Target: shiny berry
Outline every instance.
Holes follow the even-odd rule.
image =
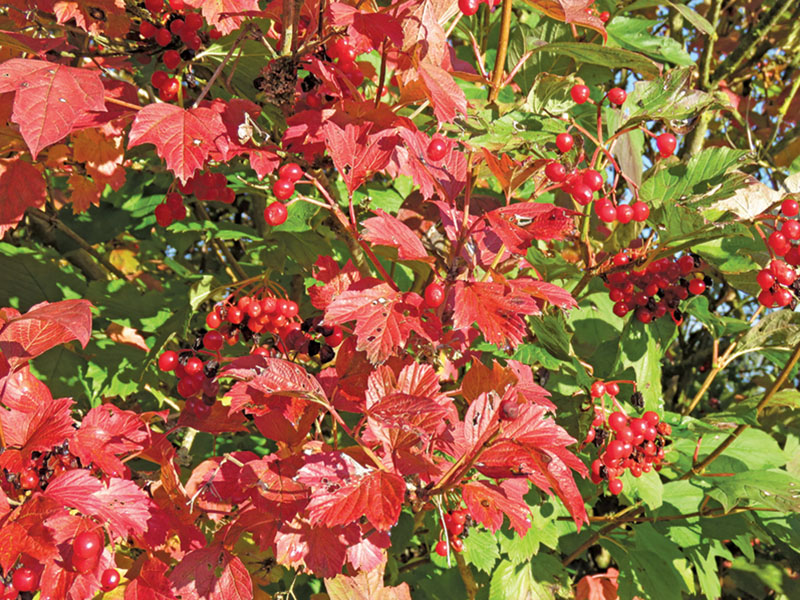
[[[598,18],[604,23],[608,22],[610,18],[610,12],[608,11],[601,11],[603,12],[599,13]]]
[[[73,542],[73,552],[77,557],[86,559],[99,556],[103,548],[104,539],[102,535],[96,531],[86,531],[77,535]]]
[[[439,540],[435,547],[435,553],[442,557],[446,557],[448,553],[447,543],[443,540]]]
[[[196,13],[190,13],[185,16],[185,24],[187,29],[195,31],[199,30],[203,25],[203,18],[200,14]]]
[[[572,135],[568,133],[560,133],[556,138],[556,145],[560,152],[564,153],[569,152],[572,148],[574,144],[574,139]]]
[[[674,135],[670,133],[663,133],[656,138],[656,144],[661,157],[667,157],[673,154],[677,145],[677,141]]]
[[[615,431],[619,431],[627,426],[627,418],[622,412],[616,411],[610,414],[608,419],[609,427]]]
[[[330,346],[334,347],[339,345],[343,340],[343,332],[339,326],[334,326],[333,331],[329,336],[325,336],[326,343]]]
[[[165,84],[159,89],[159,98],[165,102],[170,102],[176,99],[181,86],[180,81],[176,78],[169,78]]]
[[[589,186],[588,186],[583,183],[577,183],[571,187],[570,193],[574,200],[580,205],[584,206],[590,203],[593,197],[593,193]]]
[[[464,549],[464,543],[462,539],[458,538],[452,538],[451,540],[451,544],[455,552],[462,552]]]
[[[582,174],[582,182],[587,186],[594,192],[601,190],[603,186],[603,179],[601,174],[597,171],[593,169],[585,169]]]
[[[791,246],[786,236],[779,231],[773,231],[768,240],[768,244],[774,253],[780,256],[782,256],[786,254]]]
[[[617,396],[620,390],[619,385],[615,382],[610,382],[605,384],[606,388],[606,393],[610,396]]]
[[[264,210],[264,218],[268,225],[273,226],[277,226],[283,224],[286,220],[288,216],[288,211],[285,205],[280,202],[273,202]]]
[[[279,178],[295,182],[303,178],[304,173],[301,167],[296,163],[285,163],[279,170],[278,173]]]
[[[272,187],[273,193],[278,200],[286,200],[294,194],[295,188],[294,182],[288,179],[277,179]]]
[[[294,301],[288,300],[283,302],[280,307],[281,309],[281,313],[288,319],[295,317],[298,313],[299,307]]]
[[[115,589],[118,585],[120,581],[120,575],[116,569],[109,568],[103,571],[100,578],[101,584],[102,589],[107,592]]]
[[[695,295],[699,295],[703,293],[706,289],[706,285],[703,279],[694,279],[689,282],[688,290],[691,294]]]
[[[560,163],[553,161],[547,163],[545,167],[545,174],[550,181],[561,183],[566,179],[566,168]]]
[[[447,143],[439,136],[434,136],[427,147],[426,153],[429,160],[433,162],[437,162],[443,159],[447,152]]]
[[[791,198],[787,198],[782,202],[781,206],[781,210],[782,214],[788,217],[796,216],[800,211],[800,206],[797,201]]]
[[[154,14],[159,13],[163,10],[164,4],[163,0],[145,0],[145,6],[147,10]]]
[[[173,371],[178,363],[178,356],[176,352],[169,350],[161,354],[158,361],[158,365],[160,370],[166,372]]]
[[[582,104],[586,102],[589,98],[590,93],[590,89],[584,85],[576,84],[570,89],[570,94],[574,102],[578,104]]]
[[[19,484],[21,488],[27,490],[31,490],[39,486],[39,477],[37,473],[34,469],[28,469],[19,474]]]
[[[12,579],[12,584],[14,589],[19,592],[31,592],[37,590],[39,583],[39,576],[31,569],[27,567],[19,567],[14,573]]]
[[[180,64],[181,60],[180,54],[175,50],[167,50],[162,57],[162,61],[168,69],[173,70]]]
[[[634,209],[629,205],[625,204],[623,205],[619,205],[616,209],[616,220],[621,224],[626,224],[633,220],[634,216]]]
[[[218,328],[221,324],[221,319],[219,314],[217,311],[213,311],[207,314],[205,322],[209,329],[214,329]]]
[[[590,393],[593,398],[599,398],[603,396],[606,392],[605,384],[601,381],[595,381],[591,386]]]
[[[633,203],[632,207],[633,211],[633,219],[637,222],[642,222],[646,221],[650,214],[650,210],[648,205],[640,201],[638,201]]]
[[[480,5],[480,0],[458,0],[458,6],[460,11],[466,16],[471,16],[477,13]]]
[[[224,341],[222,334],[217,331],[213,330],[206,333],[203,338],[203,347],[211,351],[216,351],[222,348]]]
[[[608,488],[610,493],[614,495],[619,495],[623,488],[623,482],[619,479],[612,479],[608,481]]]
[[[608,91],[608,98],[611,103],[615,105],[620,106],[626,101],[627,95],[625,91],[619,87],[615,87]]]
[[[431,282],[426,288],[424,292],[424,297],[426,305],[430,308],[437,308],[443,303],[445,296],[445,291],[443,286],[437,282]]]
[[[165,85],[168,81],[170,79],[168,74],[163,71],[157,70],[153,72],[150,78],[150,82],[155,88],[159,89]]]
[[[172,41],[172,35],[169,30],[163,28],[158,30],[155,36],[155,39],[158,44],[163,47],[169,45]]]

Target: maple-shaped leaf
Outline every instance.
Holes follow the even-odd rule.
[[[231,461],[221,457],[214,457],[201,463],[195,468],[186,484],[186,493],[191,497],[196,497],[195,504],[207,512],[212,519],[218,520],[231,510],[233,505],[242,503],[248,496],[248,492],[239,485],[239,480],[242,469],[239,465],[254,460],[258,460],[257,455],[248,451],[230,452]]]
[[[465,93],[455,81],[450,73],[438,66],[427,62],[422,62],[419,66],[419,74],[424,85],[425,92],[433,107],[434,114],[440,122],[450,122],[460,115],[466,114],[467,106]]]
[[[105,111],[104,88],[98,73],[88,69],[76,68],[41,60],[15,58],[0,64],[0,93],[15,92],[12,116],[12,121],[20,126],[20,131],[35,160],[42,149],[63,139],[70,133],[75,122],[87,113]]]
[[[167,166],[184,184],[197,170],[202,169],[209,155],[220,147],[225,148],[226,130],[219,113],[209,108],[195,108],[186,110],[178,106],[165,103],[154,103],[146,106],[137,113],[130,131],[128,146],[132,147],[147,143],[155,145],[159,156],[165,160]]]
[[[519,255],[525,255],[534,240],[545,240],[562,239],[574,230],[574,223],[569,212],[559,207],[544,203],[518,203],[491,211],[485,215],[488,224],[487,233],[495,235],[500,239],[508,250]]]
[[[474,322],[488,342],[502,347],[508,344],[513,347],[519,344],[525,335],[526,327],[521,315],[537,314],[541,311],[534,299],[514,291],[512,287],[499,282],[477,282],[457,281],[454,286],[455,295],[454,308],[454,328],[459,329],[470,328]]]
[[[176,596],[172,590],[170,582],[166,575],[168,568],[166,564],[157,559],[143,555],[132,568],[126,572],[127,584],[125,588],[125,600],[175,600]]]
[[[270,455],[260,460],[248,462],[242,472],[240,478],[241,485],[245,489],[249,489],[255,505],[263,512],[270,514],[275,518],[286,522],[291,521],[298,512],[304,508],[308,500],[308,489],[294,479],[300,464],[296,458],[290,458],[279,460],[276,455]]]
[[[350,285],[361,278],[360,274],[350,259],[341,270],[332,257],[328,256],[320,256],[314,264],[313,277],[325,285],[319,286],[312,286],[308,288],[308,294],[313,306],[320,310],[325,310],[332,300],[341,293],[347,290]]]
[[[579,25],[590,28],[602,34],[604,40],[608,39],[604,22],[593,12],[595,0],[524,0],[527,4],[554,19],[570,24]]]
[[[453,203],[466,185],[466,158],[448,138],[444,138],[448,148],[444,157],[439,161],[431,161],[427,156],[427,147],[430,143],[430,138],[425,133],[418,130],[413,122],[407,121],[405,126],[395,129],[406,144],[397,147],[393,156],[393,162],[397,164],[398,173],[410,176],[419,187],[421,193],[426,200],[438,195]]]
[[[109,183],[115,190],[119,189],[120,176],[123,183],[125,174],[123,166],[124,154],[122,142],[122,136],[110,137],[104,135],[98,127],[79,131],[72,134],[73,146],[73,159],[84,164],[88,173],[95,182]]]
[[[528,483],[524,480],[506,480],[498,486],[484,481],[473,481],[464,485],[462,495],[467,508],[473,518],[494,533],[502,526],[504,514],[508,517],[512,528],[521,536],[525,535],[531,525],[530,509],[524,499],[524,495],[528,490]]]
[[[27,312],[4,323],[0,329],[0,349],[12,367],[18,366],[60,344],[76,340],[85,348],[91,335],[91,303],[86,300],[65,300],[54,303],[44,302],[34,306]]]
[[[353,523],[363,516],[378,530],[386,531],[397,522],[403,503],[405,491],[405,481],[397,475],[380,470],[368,470],[344,453],[330,452],[310,458],[298,472],[297,480],[311,488],[311,495],[307,510],[313,523],[319,523],[328,527]]]
[[[406,225],[402,221],[380,209],[375,209],[376,216],[367,219],[362,223],[365,229],[362,234],[363,239],[375,244],[397,248],[399,260],[417,260],[431,263],[434,259],[428,255],[419,237]]]
[[[107,474],[119,476],[127,475],[130,471],[117,456],[137,452],[144,448],[150,437],[149,429],[140,414],[120,409],[112,404],[106,404],[91,409],[82,420],[80,428],[75,432],[70,442],[70,449],[81,461],[84,466],[95,466]]]
[[[28,462],[32,452],[44,452],[50,450],[53,446],[60,445],[74,433],[73,422],[70,409],[73,403],[71,399],[64,398],[56,400],[43,401],[30,412],[26,412],[16,409],[0,411],[0,422],[4,435],[6,449],[0,456],[0,466],[17,474]]]
[[[21,221],[27,208],[30,207],[41,208],[47,199],[47,186],[43,175],[36,167],[20,158],[0,160],[0,237],[13,228]]]
[[[313,573],[321,577],[332,577],[340,572],[345,562],[347,549],[358,542],[361,536],[358,525],[354,524],[346,527],[338,526],[334,527],[312,526],[306,522],[297,520],[283,525],[276,535],[276,559],[279,564],[295,568],[304,565]]]
[[[73,214],[79,214],[88,210],[92,205],[99,206],[101,192],[105,188],[105,184],[99,186],[88,177],[76,173],[72,173],[67,182],[67,185],[71,191],[69,199],[72,203]]]
[[[168,576],[176,595],[183,600],[253,600],[253,588],[251,576],[241,560],[222,547],[217,545],[192,551],[185,556]]]
[[[365,535],[365,529],[370,528],[368,524],[362,524],[362,537],[361,541],[349,547],[347,551],[347,562],[356,572],[367,571],[371,571],[385,563],[386,557],[385,550],[391,546],[391,538],[388,532],[378,531],[373,530],[370,534]]]
[[[404,293],[394,290],[387,284],[373,278],[367,278],[354,283],[347,291],[340,294],[326,309],[325,318],[328,322],[340,323],[352,320],[356,321],[354,332],[357,338],[357,349],[366,351],[369,360],[374,364],[384,363],[394,351],[408,340],[410,333],[414,331],[428,339],[433,339],[436,335],[436,328],[428,321],[422,321],[423,301],[419,295],[412,292]]]
[[[58,505],[45,498],[40,494],[34,494],[7,516],[0,526],[0,567],[5,573],[9,572],[20,556],[26,554],[36,558],[41,561],[45,561],[55,558],[59,553],[52,532],[45,524],[46,519],[51,516],[60,509]]]
[[[400,142],[400,138],[390,130],[383,130],[373,133],[371,123],[348,123],[342,126],[333,121],[328,121],[322,127],[327,149],[350,194],[366,181],[369,176],[385,168],[396,145]]]
[[[397,47],[403,47],[403,30],[399,20],[393,16],[382,12],[369,12],[349,5],[343,2],[337,2],[329,5],[328,10],[331,16],[331,24],[337,27],[347,26],[350,39],[358,53],[366,52],[372,49],[379,49],[385,40]]]
[[[577,303],[570,293],[562,288],[551,283],[526,277],[522,277],[512,280],[507,281],[516,294],[527,296],[545,301],[559,308],[566,310],[577,307]]]
[[[238,381],[231,390],[233,395],[258,393],[266,395],[280,395],[324,401],[326,397],[324,391],[318,381],[298,364],[282,359],[250,355],[234,360],[220,372],[220,376],[234,379]]]
[[[44,493],[45,497],[66,507],[75,509],[87,516],[95,517],[106,523],[113,536],[125,537],[133,533],[138,534],[147,530],[147,523],[152,505],[152,501],[136,484],[129,480],[111,477],[105,484],[85,470],[76,469],[60,474],[52,479]]]
[[[411,600],[410,590],[407,583],[392,587],[384,587],[384,575],[385,563],[382,563],[379,567],[368,571],[363,571],[353,575],[340,574],[333,578],[325,580],[326,590],[330,600]]]
[[[259,11],[259,5],[258,0],[186,0],[186,5],[196,8],[201,8],[203,16],[209,25],[214,27],[224,35],[226,35],[239,28],[245,18],[236,14],[252,11]]]

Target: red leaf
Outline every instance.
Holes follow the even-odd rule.
[[[511,526],[520,536],[524,536],[531,525],[530,510],[523,497],[528,490],[528,483],[523,480],[508,480],[498,486],[482,481],[474,481],[466,484],[463,488],[463,498],[467,508],[474,519],[494,533],[503,525],[503,514],[508,516]]]
[[[458,150],[455,144],[444,138],[448,146],[448,152],[439,162],[430,161],[427,157],[427,148],[431,139],[424,133],[417,129],[410,121],[406,126],[396,128],[397,132],[405,142],[405,146],[397,146],[393,159],[399,167],[399,173],[412,177],[415,184],[419,186],[420,192],[426,200],[438,195],[453,203],[466,185],[466,160],[463,153]]]
[[[515,293],[524,296],[528,296],[546,301],[559,308],[566,310],[577,307],[577,303],[570,293],[562,288],[551,283],[526,277],[522,277],[512,280],[508,280],[508,284],[511,286]]]
[[[266,395],[281,395],[322,401],[326,399],[325,392],[317,380],[302,367],[287,360],[250,355],[235,360],[221,372],[220,377],[230,377],[239,381],[231,390],[234,394],[249,394],[258,393]]]
[[[32,207],[41,208],[44,204],[47,196],[46,183],[41,172],[29,163],[17,158],[18,159],[0,160],[0,237],[13,228],[21,221],[27,208]]]
[[[418,260],[428,262],[433,262],[433,258],[428,255],[421,241],[413,231],[401,221],[380,209],[376,209],[374,212],[379,216],[368,218],[363,223],[365,230],[362,234],[362,238],[374,244],[392,247],[398,249],[398,259],[403,260]]]
[[[354,332],[358,341],[357,350],[366,350],[369,361],[375,364],[383,363],[399,347],[407,341],[411,332],[415,331],[427,339],[431,339],[436,335],[435,328],[422,320],[422,298],[417,294],[394,291],[388,284],[370,278],[359,281],[337,297],[326,309],[325,316],[327,321],[337,323],[356,320]]]
[[[220,546],[212,546],[190,552],[180,561],[168,577],[177,596],[184,600],[251,600],[253,596],[253,587],[250,575],[241,560]]]
[[[81,459],[83,466],[95,466],[110,475],[121,476],[125,475],[130,471],[117,456],[142,451],[150,437],[150,432],[140,415],[131,411],[122,410],[111,404],[94,407],[85,416],[70,442],[70,451]]]
[[[593,6],[595,0],[524,0],[527,4],[540,11],[552,18],[566,23],[584,26],[592,29],[602,34],[604,40],[608,39],[603,21],[593,12]]]
[[[159,156],[165,159],[167,167],[184,183],[193,175],[196,170],[202,169],[211,152],[225,147],[226,131],[220,115],[214,110],[207,108],[197,108],[185,110],[178,106],[164,103],[155,103],[148,105],[138,112],[130,130],[128,148],[147,143],[155,145]]]
[[[329,9],[331,17],[331,24],[337,27],[348,27],[349,36],[356,49],[362,51],[380,48],[384,41],[388,41],[398,48],[403,46],[403,30],[399,21],[393,16],[379,12],[367,12],[340,2],[330,4]]]
[[[347,123],[343,127],[332,121],[328,121],[322,127],[326,146],[336,167],[340,173],[350,193],[362,185],[369,176],[385,168],[395,147],[400,141],[399,137],[389,130],[383,130],[374,134],[370,132],[373,124],[367,123],[361,124]]]
[[[241,474],[241,485],[246,489],[252,489],[251,495],[256,506],[262,511],[282,521],[287,522],[291,521],[297,513],[305,507],[308,499],[308,489],[294,479],[299,465],[293,465],[294,459],[279,460],[275,455],[270,455],[260,460],[248,462]]]
[[[91,112],[105,112],[104,87],[98,74],[92,70],[70,67],[46,61],[14,58],[0,65],[0,93],[15,91],[12,120],[20,126],[20,131],[34,158],[44,148],[64,138],[80,118]]]
[[[309,287],[308,292],[312,305],[319,310],[324,310],[338,295],[347,290],[350,285],[361,278],[360,274],[350,259],[341,270],[332,257],[326,256],[320,256],[314,264],[314,278],[326,285]]]
[[[76,339],[85,348],[91,335],[91,303],[86,300],[66,300],[54,303],[44,302],[33,307],[25,314],[8,320],[0,329],[0,349],[12,367],[18,366],[56,346]]]
[[[209,25],[213,26],[225,35],[239,28],[244,20],[244,16],[236,16],[236,13],[244,13],[250,11],[259,11],[258,0],[186,0],[185,4],[194,8],[201,8],[203,16]]]
[[[454,328],[459,329],[468,329],[474,322],[488,342],[502,347],[507,344],[514,347],[520,343],[525,335],[526,325],[520,315],[531,314],[538,314],[540,310],[536,302],[526,295],[515,293],[512,287],[496,282],[477,282],[457,281],[454,286],[455,294]]]
[[[126,537],[132,533],[141,534],[146,530],[152,502],[148,496],[132,481],[113,477],[108,479],[106,485],[87,471],[75,469],[64,473],[53,478],[44,493],[45,497],[58,502],[64,506],[75,509],[87,516],[95,517],[106,523],[115,537]]]
[[[467,108],[465,93],[456,83],[450,73],[438,66],[427,62],[421,62],[418,71],[424,84],[425,92],[433,107],[434,114],[440,122],[450,122],[460,115],[466,114]]]
[[[384,563],[379,567],[353,575],[340,574],[333,578],[325,580],[326,590],[330,600],[411,600],[410,590],[407,583],[392,587],[384,587]]]
[[[171,589],[171,585],[165,574],[168,568],[166,564],[154,558],[148,558],[140,567],[129,570],[126,575],[129,581],[125,589],[125,600],[175,600],[175,595]]]
[[[606,573],[600,573],[592,575],[586,575],[579,580],[576,586],[575,596],[575,600],[617,600],[618,596],[618,571],[610,567]]]
[[[219,519],[232,510],[233,505],[242,503],[248,496],[248,492],[242,489],[239,480],[243,468],[233,462],[222,457],[214,457],[201,463],[195,468],[186,484],[186,493],[191,497],[196,498],[195,505],[207,512],[212,519]],[[258,459],[257,455],[248,451],[239,451],[230,453],[231,458],[241,464]]]
[[[397,475],[383,471],[369,471],[345,454],[332,452],[312,457],[298,472],[297,481],[311,487],[311,498],[307,507],[312,523],[320,523],[328,527],[353,523],[363,516],[378,530],[386,531],[397,522],[403,503],[405,491],[405,481]]]
[[[359,543],[350,546],[347,551],[347,560],[354,570],[358,572],[362,572],[372,571],[384,564],[386,558],[384,550],[391,546],[391,537],[387,532],[377,531],[373,531],[370,535],[363,537]],[[365,524],[362,529],[369,526]]]
[[[6,574],[16,562],[21,554],[27,554],[43,561],[58,557],[58,549],[53,538],[53,533],[45,524],[45,520],[58,509],[57,505],[37,495],[26,501],[11,514],[9,519],[2,523],[0,527],[0,566]]]
[[[6,449],[0,456],[0,466],[17,473],[28,463],[32,452],[37,451],[42,452],[50,450],[53,446],[61,444],[73,434],[73,421],[70,408],[73,403],[71,399],[66,398],[55,400],[44,398],[40,399],[41,403],[30,412],[26,412],[16,409],[0,411],[0,422],[5,438]]]
[[[331,528],[320,526],[313,527],[297,520],[291,523],[283,525],[276,536],[276,560],[283,565],[295,567],[305,564],[309,570],[321,577],[332,577],[340,572],[345,562],[347,549],[360,540],[358,525]]]

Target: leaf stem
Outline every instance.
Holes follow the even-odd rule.
[[[491,103],[496,101],[502,86],[503,75],[506,59],[510,35],[510,27],[512,12],[512,0],[503,0],[501,20],[501,29],[493,75],[491,82],[491,88],[489,93],[488,100]]]

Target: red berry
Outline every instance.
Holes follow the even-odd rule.
[[[783,307],[788,306],[791,302],[793,297],[791,292],[785,288],[779,288],[773,293],[773,297],[774,301],[779,307]]]
[[[279,178],[295,182],[303,178],[304,173],[301,167],[296,163],[286,163],[279,169],[278,174]]]
[[[783,261],[777,260],[773,260],[770,264],[770,269],[775,278],[776,281],[782,285],[786,286],[790,286],[793,284],[797,277],[796,271]]]
[[[618,87],[610,89],[608,93],[608,98],[611,103],[620,106],[626,101],[627,95],[625,91]]]
[[[174,220],[171,208],[166,204],[159,204],[155,209],[155,213],[156,221],[158,225],[165,228],[172,224]]]
[[[480,0],[458,0],[458,6],[461,12],[466,16],[471,16],[477,13],[478,9],[480,5]]]
[[[110,568],[103,571],[101,575],[101,586],[103,590],[107,592],[111,591],[117,587],[120,581],[120,576],[117,570],[112,568]]]
[[[187,361],[184,367],[185,372],[189,375],[194,375],[201,372],[203,368],[203,362],[199,358],[195,357],[190,357]]]
[[[694,295],[700,295],[705,291],[706,287],[705,282],[701,279],[697,278],[690,281],[688,288],[690,293]]]
[[[445,291],[442,285],[437,282],[431,282],[426,288],[424,292],[424,297],[426,305],[430,308],[437,308],[443,303],[445,296]]]
[[[242,310],[235,306],[228,309],[226,317],[228,321],[233,324],[238,324],[242,322],[244,316]]]
[[[790,217],[798,215],[800,212],[800,204],[795,200],[791,198],[787,198],[782,202],[781,207],[781,211],[783,215]]]
[[[643,202],[637,201],[632,205],[633,213],[633,219],[637,222],[642,222],[646,221],[649,216],[650,212],[649,206]]]
[[[185,27],[185,21],[179,18],[174,20],[170,23],[169,28],[170,32],[176,35],[180,35]]]
[[[176,100],[181,84],[177,78],[169,78],[167,82],[159,89],[159,98],[165,102],[170,102]]]
[[[634,212],[633,208],[629,205],[619,205],[616,209],[616,217],[618,222],[623,225],[628,223],[632,220],[634,216]]]
[[[572,135],[568,133],[560,133],[556,138],[556,145],[560,152],[565,153],[572,149],[574,143],[574,139]]]
[[[203,18],[200,14],[196,13],[190,13],[185,16],[185,22],[186,28],[192,31],[196,31],[202,27],[204,22]]]
[[[775,301],[773,295],[770,291],[765,289],[766,290],[762,290],[758,296],[759,303],[768,308],[770,308],[774,305]]]
[[[214,329],[218,328],[221,324],[221,319],[219,314],[216,310],[209,313],[206,317],[206,324],[210,329]]]
[[[277,179],[272,187],[273,193],[278,200],[286,200],[292,196],[295,190],[295,186],[293,181],[286,179]]]
[[[576,84],[570,89],[570,94],[574,102],[578,104],[582,104],[586,102],[589,98],[590,93],[590,89],[584,85]]]
[[[499,408],[499,415],[502,420],[506,420],[511,421],[515,420],[519,415],[519,405],[516,401],[509,399],[502,401]]]
[[[440,540],[435,547],[435,551],[439,556],[446,557],[448,553],[447,543],[443,540]]]
[[[593,398],[599,398],[603,396],[606,392],[605,385],[602,381],[595,381],[591,386],[590,393]]]
[[[452,538],[451,540],[451,544],[455,552],[462,552],[464,549],[464,543],[462,539],[458,538]]]
[[[343,340],[343,332],[339,326],[333,326],[333,333],[330,335],[325,337],[326,342],[329,346],[334,347],[338,346]]]
[[[154,14],[159,13],[163,10],[164,4],[163,0],[145,0],[145,6],[149,12],[154,13]]]
[[[269,296],[261,300],[262,309],[262,313],[268,315],[274,313],[277,309],[277,302],[276,298]]]
[[[610,442],[606,450],[606,455],[609,461],[615,461],[619,459],[627,456],[625,445],[621,440],[614,440]]]
[[[779,231],[773,231],[768,240],[768,244],[775,254],[782,256],[787,253],[791,246],[786,236]]]
[[[19,567],[14,573],[12,579],[12,584],[14,589],[19,592],[31,592],[37,590],[39,583],[39,576],[31,569],[27,567]]]
[[[659,415],[653,411],[647,411],[642,415],[642,419],[649,425],[655,427],[659,423],[660,419]]]
[[[608,203],[604,203],[598,207],[596,205],[596,211],[599,218],[602,222],[607,223],[613,223],[617,218],[617,208],[613,206],[609,201]]]
[[[447,143],[439,136],[434,136],[428,146],[426,151],[428,159],[433,162],[437,162],[443,159],[447,152]]]
[[[791,220],[783,223],[780,231],[789,239],[794,240],[800,239],[800,222],[795,220]]]
[[[176,352],[169,350],[161,354],[158,361],[158,365],[160,370],[166,372],[172,371],[178,363],[178,356]]]
[[[27,490],[31,490],[39,486],[39,477],[35,469],[27,469],[20,474],[19,479],[19,484],[21,488]]]
[[[674,153],[677,143],[677,141],[674,135],[670,133],[663,133],[656,138],[656,144],[661,157],[666,157],[670,156]]]
[[[571,187],[570,193],[574,200],[580,205],[584,206],[590,203],[593,197],[593,193],[589,186],[588,186],[583,183],[578,183]]]
[[[550,181],[557,182],[563,182],[566,178],[566,168],[562,164],[555,161],[552,161],[547,163],[545,167],[545,174]]]
[[[171,10],[176,12],[183,11],[185,7],[185,4],[184,0],[170,0],[169,5]]]
[[[627,304],[623,302],[616,302],[613,307],[612,310],[615,315],[621,318],[625,316],[629,311]]]
[[[139,33],[145,38],[152,38],[157,34],[158,28],[154,25],[148,21],[143,21],[140,26]]]
[[[298,313],[299,307],[294,301],[288,300],[281,306],[281,313],[288,319],[295,317]]]
[[[612,479],[608,481],[608,488],[610,493],[614,495],[619,495],[623,488],[623,482],[619,479]]]
[[[603,179],[601,174],[597,171],[593,169],[585,169],[582,174],[582,179],[583,183],[587,186],[594,192],[601,190],[603,186]]]
[[[217,331],[213,330],[208,332],[204,335],[203,342],[203,346],[207,349],[212,351],[216,351],[222,348],[224,341],[222,334]]]
[[[610,18],[610,12],[608,11],[602,11],[598,16],[599,19],[604,23],[608,22]]]
[[[614,256],[613,261],[614,266],[623,266],[629,263],[629,256],[623,252],[619,252]]]
[[[328,49],[328,55],[334,60],[338,59],[340,63],[351,63],[355,61],[357,55],[349,39],[344,37],[338,37]]]
[[[86,531],[77,535],[73,542],[73,551],[75,555],[80,558],[91,558],[99,556],[102,551],[104,542],[103,536],[96,531]]]
[[[288,214],[286,206],[280,202],[273,202],[264,210],[264,220],[271,226],[277,226],[282,224],[286,221]]]
[[[677,263],[679,267],[681,274],[686,275],[690,273],[694,270],[694,259],[688,255],[684,255],[678,259]]]
[[[643,307],[639,307],[636,311],[636,318],[645,325],[651,322],[653,318],[653,314],[647,309]]]
[[[162,28],[157,31],[155,38],[156,42],[162,47],[167,46],[172,42],[172,35],[169,30]]]
[[[620,391],[619,385],[615,382],[606,383],[606,393],[610,396],[617,396]]]
[[[173,70],[180,64],[181,60],[180,54],[175,50],[167,50],[162,57],[162,61],[168,69]]]
[[[157,70],[151,75],[150,82],[154,87],[159,89],[165,85],[170,79],[167,73],[163,71]]]
[[[619,431],[627,426],[627,417],[623,413],[619,411],[615,411],[610,414],[608,419],[609,427],[615,431]]]

